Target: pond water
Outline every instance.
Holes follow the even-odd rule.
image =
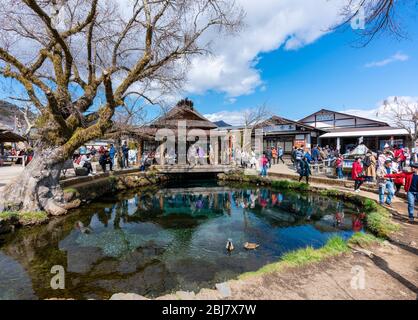
[[[331,237],[337,234],[346,239],[362,228],[356,206],[310,193],[282,192],[261,188],[246,189],[218,185],[214,183],[191,182],[183,186],[168,185],[164,189],[132,192],[108,196],[74,211],[70,215],[51,221],[48,225],[19,230],[0,239],[0,299],[41,299],[55,297],[84,299],[91,298],[109,298],[113,293],[132,292],[151,297],[158,296],[178,290],[197,290],[231,279],[244,272],[256,270],[269,263],[277,261],[285,252],[309,246],[320,247]],[[65,271],[65,290],[52,290],[50,283],[53,276],[51,269],[54,265],[62,265]],[[259,244],[258,249],[249,251],[243,247],[246,241]],[[225,247],[228,239],[232,239],[235,249],[229,253]]]

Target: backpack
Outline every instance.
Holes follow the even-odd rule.
[[[363,161],[363,165],[366,167],[369,167],[371,165],[371,161],[370,157],[366,157]]]

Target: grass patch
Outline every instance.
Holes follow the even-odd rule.
[[[14,219],[18,220],[20,224],[25,225],[31,225],[40,224],[48,220],[48,215],[46,212],[42,211],[27,212],[13,211],[2,211],[4,212],[0,212],[0,220],[5,220]]]
[[[13,211],[3,211],[1,212],[0,213],[0,220],[8,220],[13,218],[17,218],[18,217],[18,213]]]
[[[400,230],[399,225],[393,222],[390,215],[389,211],[379,205],[376,210],[367,213],[367,225],[368,229],[378,237],[387,238],[393,233]]]
[[[383,242],[383,239],[377,237],[369,233],[361,232],[357,232],[349,239],[348,244],[351,245],[356,245],[362,247],[367,247],[374,244],[378,244]]]
[[[271,186],[276,189],[287,189],[303,191],[307,191],[310,189],[308,184],[300,182],[298,182],[287,180],[275,180],[271,182]]]
[[[45,222],[48,218],[48,216],[46,212],[42,211],[37,211],[33,212],[19,212],[18,214],[20,223],[24,225],[28,225],[39,224]]]
[[[363,207],[366,213],[372,212],[375,211],[379,209],[379,205],[374,201],[370,199],[364,199],[363,202]]]
[[[334,197],[340,197],[342,193],[341,192],[341,191],[334,189],[330,189],[326,190],[320,190],[319,193],[321,196]]]
[[[255,272],[251,272],[245,273],[239,276],[239,279],[244,279],[256,275],[260,275],[268,273],[277,272],[283,270],[284,268],[288,268],[304,266],[310,264],[319,262],[327,258],[339,255],[347,252],[350,250],[346,242],[340,237],[336,236],[331,238],[327,241],[326,245],[319,249],[315,249],[311,247],[309,247],[284,254],[280,261],[265,266]]]

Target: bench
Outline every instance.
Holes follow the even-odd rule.
[[[65,178],[67,170],[72,169],[74,169],[75,175],[78,176],[87,176],[87,169],[83,167],[79,166],[74,166],[74,163],[72,159],[69,159],[65,161],[62,169],[61,170]]]

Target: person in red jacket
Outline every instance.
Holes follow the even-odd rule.
[[[355,184],[354,188],[355,192],[360,192],[360,186],[363,184],[364,180],[363,170],[362,163],[361,165],[362,160],[359,156],[358,158],[356,158],[354,164],[353,162],[352,171],[352,178],[355,182]]]
[[[401,147],[403,146],[397,146],[395,147],[394,156],[395,158],[399,164],[399,170],[402,170],[404,167],[406,163],[406,161],[405,150]]]
[[[394,179],[403,178],[405,181],[405,186],[404,188],[407,193],[409,219],[412,224],[414,221],[414,213],[415,201],[418,200],[418,164],[413,163],[411,166],[412,170],[411,172],[405,172],[394,174],[390,174],[385,177]]]

